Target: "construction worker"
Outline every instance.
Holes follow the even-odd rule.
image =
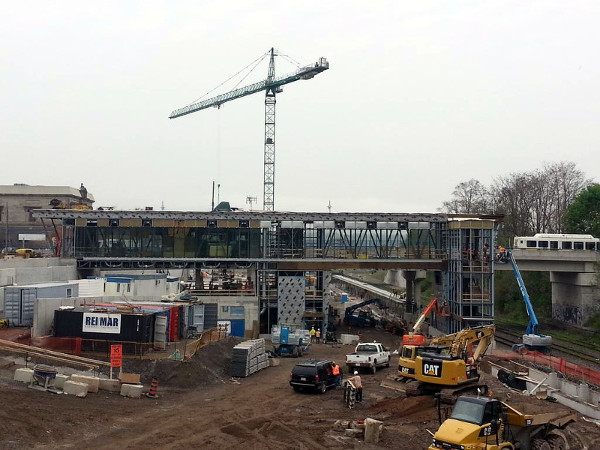
[[[334,376],[336,387],[342,386],[341,385],[341,372],[340,367],[336,362],[332,361],[332,375]]]
[[[312,327],[309,333],[310,333],[310,337],[311,343],[314,343],[315,339],[316,331],[313,325]]]
[[[354,376],[348,379],[347,381],[351,382],[354,387],[355,387],[356,391],[356,402],[362,402],[363,390],[362,385],[361,378],[358,374],[358,371],[354,370]]]
[[[317,343],[321,343],[321,332],[320,327],[318,330],[317,328],[315,335],[316,341]]]

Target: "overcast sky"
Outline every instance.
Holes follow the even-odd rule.
[[[248,210],[247,196],[259,199],[254,209],[263,207],[264,93],[258,93],[170,121],[170,112],[193,102],[273,48],[304,65],[326,56],[331,68],[312,79],[288,84],[276,99],[275,209],[279,211],[326,211],[330,201],[334,212],[436,212],[458,183],[474,178],[489,186],[497,175],[538,169],[551,162],[571,161],[591,179],[600,181],[600,47],[600,1],[319,1],[285,2],[263,1],[1,1],[0,54],[1,147],[0,184],[56,185],[78,187],[83,182],[96,199],[96,205],[128,209],[149,206],[171,210],[210,211],[212,182],[220,184],[219,198]],[[266,59],[242,82],[241,86],[267,78]],[[275,66],[278,77],[298,68],[279,56]],[[224,86],[210,95],[222,93],[234,86]]]

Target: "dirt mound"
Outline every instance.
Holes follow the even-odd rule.
[[[233,347],[244,340],[240,338],[230,337],[220,341],[213,342],[198,350],[192,358],[186,361],[162,360],[146,361],[136,361],[128,364],[127,371],[140,372],[142,384],[149,384],[153,378],[157,378],[161,386],[183,389],[208,386],[230,380],[229,369]]]
[[[432,398],[424,396],[422,397],[403,397],[384,399],[371,406],[369,413],[371,416],[380,420],[384,420],[390,418],[398,419],[403,418],[422,415],[425,410],[430,414],[429,411],[432,405]]]

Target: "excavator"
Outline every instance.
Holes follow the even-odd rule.
[[[458,396],[466,393],[487,392],[487,386],[479,383],[478,365],[481,358],[493,341],[495,333],[495,325],[488,325],[464,329],[452,335],[442,336],[439,340],[443,347],[437,351],[424,351],[415,358],[415,369],[414,380],[406,385],[406,396],[412,396],[425,395],[440,392],[439,398],[444,403],[454,404]]]
[[[344,323],[349,326],[370,327],[374,327],[376,324],[376,319],[370,310],[362,310],[360,309],[366,306],[372,304],[382,305],[381,300],[377,298],[374,298],[346,308],[345,312]]]
[[[406,379],[414,379],[415,369],[415,361],[417,356],[424,351],[435,351],[437,346],[450,345],[454,335],[443,336],[432,340],[428,345],[426,336],[420,333],[422,325],[429,314],[433,311],[439,316],[444,317],[448,317],[450,313],[445,301],[440,303],[437,298],[433,298],[415,323],[411,332],[407,334],[403,335],[402,346],[402,351],[399,359],[398,372],[398,377]]]

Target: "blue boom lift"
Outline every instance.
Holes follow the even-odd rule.
[[[508,258],[512,266],[515,277],[517,281],[526,306],[527,313],[529,317],[529,321],[526,331],[522,338],[523,343],[514,345],[512,350],[520,351],[524,348],[531,350],[547,351],[552,344],[552,337],[547,335],[541,335],[538,330],[538,321],[527,291],[516,262],[511,252],[506,251]]]

